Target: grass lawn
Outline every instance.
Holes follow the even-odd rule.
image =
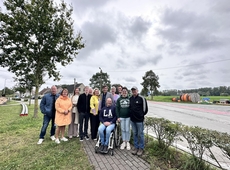
[[[179,96],[153,96],[153,101],[166,102],[172,102],[172,98],[175,97],[181,97]],[[203,97],[206,98],[210,98],[210,102],[217,101],[219,101],[221,99],[229,99],[230,101],[230,96],[203,96],[199,97],[202,99]],[[151,100],[151,97],[146,98],[149,100]]]
[[[29,116],[20,117],[21,109],[21,105],[10,105],[11,101],[8,104],[0,107],[0,139],[1,143],[0,148],[0,169],[8,170],[9,169],[19,170],[24,169],[33,169],[37,170],[52,169],[56,170],[59,169],[85,169],[89,170],[93,169],[89,162],[86,154],[83,149],[83,145],[80,143],[78,138],[73,139],[67,142],[62,142],[58,145],[49,139],[49,135],[50,127],[48,127],[44,142],[40,145],[36,145],[38,140],[43,117],[41,113],[37,114],[40,116],[36,119],[33,118],[33,105],[29,106]]]

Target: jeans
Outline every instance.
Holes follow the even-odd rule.
[[[88,125],[90,113],[86,113],[80,112],[79,115],[79,125],[80,123],[79,127],[79,131],[80,135],[79,133],[80,137],[84,138],[83,137],[88,135]],[[83,122],[84,124],[84,132],[83,129]]]
[[[130,139],[130,118],[120,118],[120,123],[122,134],[122,140],[124,141],[128,141],[129,143]]]
[[[43,120],[43,125],[41,129],[40,135],[40,139],[44,139],[44,137],[46,133],[46,131],[50,121],[51,119],[52,126],[51,124],[50,136],[51,136],[55,135],[55,131],[56,127],[54,124],[55,117],[50,117],[46,115],[44,115]]]
[[[113,124],[110,125],[106,127],[104,124],[101,124],[98,129],[100,137],[101,143],[103,145],[108,146],[109,140],[110,135],[112,130],[114,130],[115,126],[114,122]],[[106,138],[105,136],[104,131],[106,128]]]
[[[133,133],[134,143],[134,147],[137,149],[144,149],[144,123],[142,122],[134,122],[130,121],[131,123]]]

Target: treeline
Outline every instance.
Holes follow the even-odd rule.
[[[159,92],[158,95],[169,96],[182,95],[180,94],[187,93],[197,93],[201,96],[226,96],[230,95],[230,86],[226,87],[228,86],[221,86],[217,87],[207,87],[196,89],[177,90],[177,89],[168,90],[164,90]]]

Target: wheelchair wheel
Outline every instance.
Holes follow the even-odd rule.
[[[98,153],[99,151],[99,147],[95,146],[95,153]]]
[[[115,131],[115,135],[114,133],[115,137],[115,146],[118,147],[119,147],[119,146],[121,142],[121,133],[120,124],[118,124],[116,130]]]
[[[110,155],[113,156],[114,154],[114,152],[112,148],[110,151]]]

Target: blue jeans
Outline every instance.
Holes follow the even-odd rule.
[[[55,135],[55,131],[56,127],[54,124],[54,121],[55,117],[50,117],[46,115],[44,115],[43,120],[43,125],[41,129],[40,135],[40,139],[44,139],[44,137],[46,133],[46,131],[50,121],[51,119],[52,126],[51,124],[50,136],[51,136]]]
[[[128,141],[129,143],[130,139],[130,118],[120,118],[120,123],[122,134],[122,140],[124,141]]]
[[[104,124],[101,124],[98,129],[100,137],[101,143],[103,145],[109,146],[108,145],[109,139],[111,132],[115,127],[115,124],[114,123],[106,127]],[[106,135],[105,137],[104,131],[106,128]]]
[[[130,121],[131,123],[133,133],[134,143],[134,147],[138,149],[144,149],[144,126],[143,122],[134,122]]]

